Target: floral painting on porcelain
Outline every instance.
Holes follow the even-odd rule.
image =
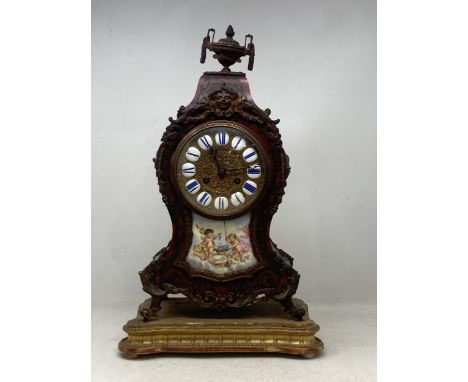
[[[202,217],[194,213],[192,226],[193,232],[192,244],[186,261],[195,269],[200,270],[207,270],[216,274],[229,274],[241,272],[255,265],[257,261],[253,254],[249,236],[250,213],[237,218],[226,221],[217,221]]]

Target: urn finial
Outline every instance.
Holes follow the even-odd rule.
[[[215,30],[212,28],[209,29],[206,36],[203,40],[200,63],[204,63],[206,59],[206,51],[207,49],[214,52],[213,58],[217,59],[223,66],[222,72],[231,72],[230,67],[236,62],[240,63],[241,62],[240,58],[244,56],[249,56],[248,70],[252,70],[254,62],[255,50],[253,42],[253,36],[248,33],[245,37],[244,46],[240,46],[239,42],[232,38],[235,34],[233,27],[229,25],[226,31],[226,38],[219,39],[218,42],[214,42]]]

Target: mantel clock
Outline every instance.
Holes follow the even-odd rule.
[[[278,126],[279,120],[270,119],[270,109],[261,109],[253,101],[245,73],[231,71],[230,67],[244,56],[249,56],[248,69],[253,70],[255,53],[252,35],[246,35],[243,47],[234,38],[234,29],[229,25],[225,37],[215,42],[215,30],[210,28],[202,44],[201,64],[205,62],[207,51],[211,51],[224,68],[218,72],[205,72],[200,78],[194,99],[187,106],[180,106],[175,119],[171,117],[154,160],[159,189],[172,221],[172,237],[167,246],[160,250],[140,275],[144,291],[150,295],[150,299],[139,307],[139,325],[157,325],[164,315],[177,314],[162,311],[164,304],[172,304],[169,295],[180,294],[185,296],[184,303],[205,314],[213,313],[222,324],[222,317],[237,317],[263,307],[283,312],[282,320],[315,325],[313,334],[308,333],[311,345],[306,349],[288,352],[300,354],[315,354],[323,345],[313,336],[319,327],[306,317],[307,307],[302,301],[292,298],[297,289],[300,275],[293,267],[293,258],[274,243],[270,237],[270,224],[282,200],[290,168],[288,155],[284,151]],[[196,334],[194,332],[190,348],[195,352]],[[119,346],[125,352],[130,353],[130,347]],[[180,298],[174,304],[181,304]]]

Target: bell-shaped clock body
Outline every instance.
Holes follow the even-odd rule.
[[[140,313],[147,320],[155,318],[162,302],[169,294],[182,293],[201,307],[220,309],[246,306],[268,299],[274,299],[283,304],[293,317],[300,319],[305,313],[303,308],[294,306],[292,299],[299,283],[299,274],[292,268],[293,258],[272,243],[269,232],[272,218],[281,202],[290,168],[277,125],[280,120],[270,120],[270,109],[262,110],[252,100],[247,80],[243,73],[208,73],[201,76],[194,100],[185,107],[181,106],[176,119],[171,118],[154,161],[160,190],[172,220],[173,232],[170,243],[155,255],[152,261],[140,274],[144,290],[152,296],[150,308],[143,308]]]

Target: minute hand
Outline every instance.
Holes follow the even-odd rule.
[[[233,169],[226,169],[225,172],[231,172],[245,170],[249,168],[250,168],[250,166],[248,167],[239,168]]]

